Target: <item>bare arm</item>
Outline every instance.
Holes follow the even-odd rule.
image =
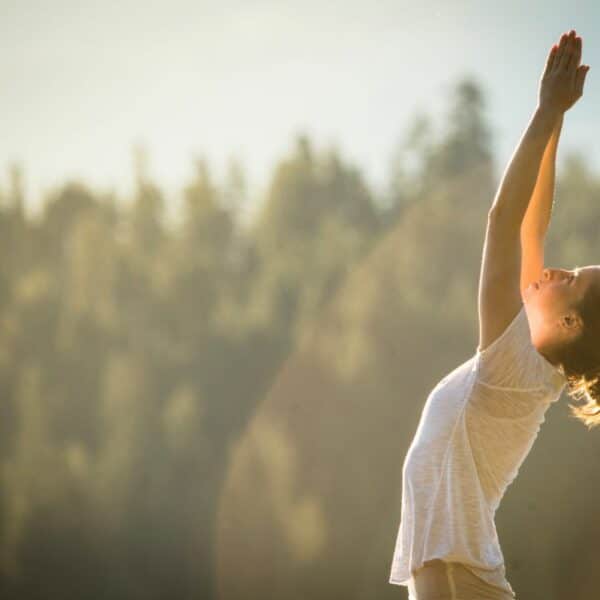
[[[520,290],[521,256],[520,232],[522,223],[535,187],[543,156],[553,132],[563,113],[582,96],[584,78],[588,67],[579,65],[581,43],[573,32],[562,36],[559,44],[551,49],[540,83],[538,105],[506,169],[488,216],[478,295],[480,330],[479,349],[484,349],[501,334],[522,306]]]
[[[541,279],[544,266],[544,242],[551,218],[554,195],[555,181],[555,167],[558,144],[563,121],[563,115],[561,115],[554,129],[544,152],[535,187],[532,195],[520,229],[521,249],[521,265],[520,284],[521,294],[530,283]]]
[[[534,190],[543,155],[555,127],[560,117],[559,112],[538,106],[534,112],[527,128],[522,136],[512,157],[505,171],[490,211],[490,215],[498,220],[505,226],[509,234],[518,234]]]
[[[484,349],[504,331],[521,307],[520,278],[521,264],[520,227],[535,185],[543,153],[552,133],[557,116],[553,113],[537,108],[506,170],[488,217],[480,277],[478,298],[480,333],[479,351]]]
[[[536,184],[521,226],[521,230],[530,231],[535,231],[542,234],[546,233],[550,222],[555,184],[555,165],[558,145],[564,117],[561,113],[558,119],[544,152],[539,172],[537,177]]]

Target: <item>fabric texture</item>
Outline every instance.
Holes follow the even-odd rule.
[[[504,588],[490,585],[479,578],[462,564],[434,560],[419,569],[409,583],[409,600],[511,600],[515,598],[514,594]]]
[[[407,586],[413,572],[422,567],[425,561],[437,558],[462,564],[479,578],[512,593],[512,589],[504,576],[504,561],[493,518],[507,487],[515,478],[534,442],[549,406],[559,398],[566,383],[564,376],[535,349],[532,342],[524,305],[498,338],[482,351],[476,350],[473,356],[439,381],[427,397],[415,435],[406,454],[402,470],[402,494],[400,523],[393,555],[389,583]]]

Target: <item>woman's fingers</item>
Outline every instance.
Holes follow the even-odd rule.
[[[547,75],[552,71],[558,48],[556,44],[552,46],[552,47],[548,55],[543,75],[544,78]]]
[[[582,53],[582,38],[576,35],[575,40],[575,46],[574,57],[575,63],[574,68],[576,69],[580,66]]]
[[[540,82],[538,102],[544,105],[563,111],[568,110],[582,96],[586,76],[589,69],[589,65],[581,65],[582,51],[582,39],[576,33],[574,29],[562,34],[558,43],[553,45],[548,55],[544,72]]]
[[[567,49],[567,62],[565,67],[568,72],[574,76],[577,68],[579,67],[581,55],[579,51],[579,44],[578,40],[582,38],[578,38],[575,34],[573,30],[569,35],[569,39]]]
[[[571,63],[572,58],[574,50],[574,33],[572,29],[569,33],[565,44],[565,48],[561,58],[560,68],[567,71]]]
[[[562,63],[568,38],[567,34],[562,34],[559,43],[555,59],[553,64],[555,69],[560,68]]]
[[[586,75],[590,68],[588,65],[582,65],[577,68],[575,79],[575,90],[580,97],[583,93],[583,89],[585,81]]]

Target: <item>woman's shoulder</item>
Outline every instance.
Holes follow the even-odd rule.
[[[491,386],[525,390],[545,387],[550,389],[559,388],[564,384],[564,379],[558,367],[549,362],[537,349],[533,344],[527,314],[523,304],[519,311],[498,338],[482,351],[476,351],[476,368],[479,381],[486,383]]]

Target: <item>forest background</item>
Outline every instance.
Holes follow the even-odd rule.
[[[33,216],[24,207],[24,167],[12,165],[0,198],[0,597],[10,599],[110,599],[399,598],[407,591],[387,583],[400,514],[402,462],[429,390],[440,378],[474,353],[477,343],[477,288],[486,216],[503,166],[495,160],[484,92],[476,80],[464,78],[454,83],[439,125],[424,113],[414,115],[398,142],[383,195],[370,189],[361,172],[336,146],[321,148],[300,131],[276,165],[252,219],[239,218],[249,195],[242,166],[232,161],[224,178],[215,178],[205,160],[194,161],[194,175],[181,185],[181,209],[174,222],[166,220],[162,187],[149,174],[150,153],[139,147],[134,150],[135,190],[131,198],[101,191],[80,180],[67,180],[39,199],[41,210]],[[519,595],[530,598],[589,600],[598,585],[600,480],[595,464],[600,438],[570,417],[565,396],[550,409],[535,445],[496,514],[509,580]],[[554,214],[547,242],[547,264],[557,266],[595,264],[600,256],[600,175],[579,152],[561,155]]]

